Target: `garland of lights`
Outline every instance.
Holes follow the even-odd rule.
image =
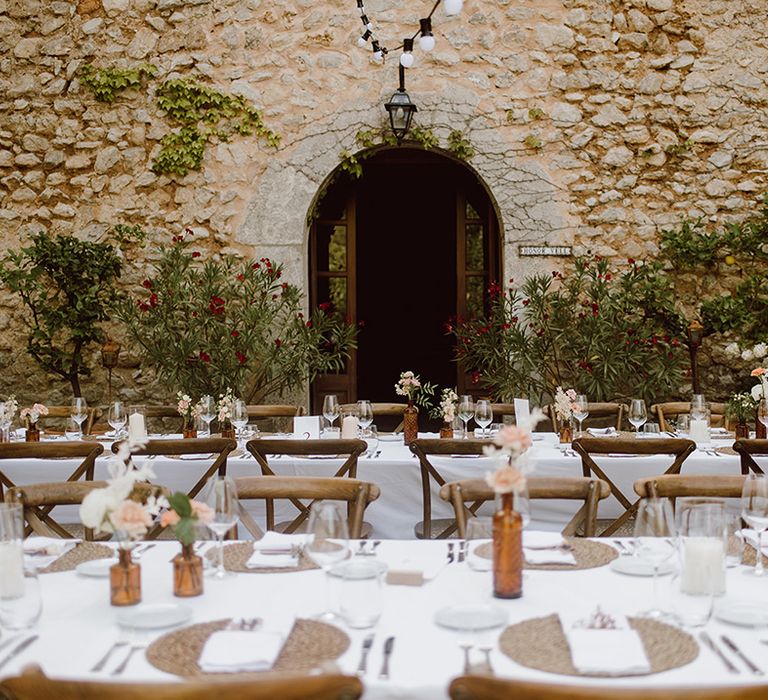
[[[400,65],[405,68],[410,68],[414,63],[413,51],[415,39],[419,37],[419,47],[426,52],[431,52],[435,46],[435,38],[432,31],[431,19],[438,6],[443,3],[445,14],[449,16],[455,16],[461,12],[463,5],[463,0],[437,0],[427,16],[419,20],[420,28],[412,37],[403,39],[403,43],[392,51],[402,50],[400,57]],[[368,16],[364,4],[364,0],[357,0],[357,4],[364,30],[358,41],[358,46],[365,48],[370,40],[373,53],[375,59],[383,61],[390,50],[381,44],[375,35],[373,25]]]

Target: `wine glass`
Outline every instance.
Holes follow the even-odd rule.
[[[71,416],[78,425],[79,435],[79,439],[82,439],[83,435],[82,430],[82,424],[86,419],[88,414],[87,411],[87,404],[84,397],[73,397],[71,404]]]
[[[640,501],[636,515],[634,533],[634,555],[639,559],[649,562],[653,568],[653,588],[652,607],[640,615],[646,617],[657,618],[666,616],[658,604],[657,580],[660,568],[675,552],[675,541],[676,533],[671,505],[667,498],[647,498]]]
[[[579,422],[579,435],[583,436],[582,422],[589,416],[589,405],[586,395],[577,395],[575,400],[573,403],[573,417]]]
[[[750,527],[757,532],[757,544],[756,563],[754,569],[750,570],[755,576],[764,576],[764,567],[762,559],[762,533],[768,526],[768,478],[763,474],[753,474],[746,475],[742,491],[742,517]]]
[[[118,400],[110,404],[108,411],[107,419],[109,424],[113,429],[115,434],[115,439],[120,439],[127,421],[127,415],[124,404]]]
[[[358,424],[362,433],[372,424],[374,416],[371,403],[367,400],[359,400],[357,403],[357,416]]]
[[[238,441],[242,439],[243,430],[248,422],[248,411],[246,403],[241,399],[235,399],[232,408],[232,414],[230,420],[232,424],[235,428]]]
[[[326,621],[332,621],[338,616],[331,610],[329,573],[332,566],[349,556],[349,538],[346,518],[342,509],[338,503],[327,501],[318,501],[313,504],[311,509],[307,532],[309,536],[305,548],[305,552],[310,559],[322,568],[326,576],[326,609],[316,618]]]
[[[328,420],[331,427],[340,414],[340,408],[337,397],[336,395],[325,395],[323,403],[323,416]]]
[[[223,579],[233,574],[224,568],[224,554],[223,539],[227,532],[239,521],[239,505],[236,486],[231,477],[217,475],[208,482],[203,500],[212,510],[214,514],[211,522],[206,525],[215,536],[218,542],[218,561],[216,570],[211,574],[218,579]]]
[[[468,422],[474,415],[474,407],[471,395],[462,395],[459,402],[458,409],[458,414],[464,425],[464,438],[468,440]]]
[[[476,402],[474,416],[476,422],[481,428],[483,432],[483,437],[486,437],[486,432],[493,419],[493,413],[490,401],[481,399]]]
[[[629,410],[628,417],[629,422],[635,427],[636,435],[639,431],[639,429],[647,420],[647,413],[645,401],[641,399],[632,399]]]
[[[212,396],[209,395],[205,395],[201,397],[199,404],[200,410],[200,418],[205,422],[207,437],[210,437],[211,433],[210,425],[216,415],[216,404]]]

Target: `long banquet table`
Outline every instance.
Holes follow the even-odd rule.
[[[505,601],[491,598],[491,573],[471,571],[465,563],[446,564],[433,580],[420,587],[383,586],[383,615],[373,630],[350,630],[343,627],[351,639],[351,646],[337,661],[343,673],[354,673],[359,659],[362,639],[371,631],[376,634],[365,677],[365,698],[445,698],[449,681],[463,671],[463,655],[459,643],[492,644],[492,663],[497,676],[540,681],[617,686],[702,686],[759,683],[732,654],[728,654],[742,672],[731,675],[712,652],[702,646],[696,659],[685,667],[657,674],[634,678],[590,679],[550,674],[520,666],[500,652],[497,643],[500,629],[480,634],[458,633],[437,626],[433,620],[436,610],[451,604],[493,600],[509,613],[509,624],[563,610],[588,616],[597,607],[631,615],[650,604],[651,579],[621,575],[606,567],[576,571],[525,571],[523,598]],[[38,662],[49,676],[109,681],[109,672],[122,661],[127,649],[119,649],[101,674],[88,671],[121,634],[115,622],[117,609],[109,606],[108,579],[83,578],[72,572],[41,574],[44,610],[36,631],[41,638],[4,668],[0,676],[17,674],[26,663]],[[160,541],[141,558],[145,603],[187,603],[193,607],[192,624],[229,617],[261,617],[265,628],[286,634],[295,618],[308,617],[324,608],[323,572],[316,570],[288,573],[241,573],[222,581],[205,579],[205,593],[199,598],[182,600],[171,596],[172,572],[169,560],[178,550],[178,543]],[[726,632],[759,667],[768,672],[768,646],[759,642],[768,632],[730,626],[713,620],[706,627],[714,639]],[[384,562],[445,556],[446,542],[384,541],[377,551]],[[766,601],[766,582],[744,574],[743,566],[728,570],[726,599]],[[177,677],[155,669],[142,654],[136,654],[120,679],[128,681],[175,681]],[[383,642],[388,635],[395,635],[390,680],[379,680]],[[153,632],[142,639],[145,644],[164,632]],[[482,660],[475,647],[473,661]]]
[[[379,442],[380,457],[359,459],[357,477],[375,483],[381,488],[381,497],[366,510],[366,521],[373,525],[372,537],[406,539],[414,538],[414,525],[422,519],[422,495],[419,462],[400,440]],[[596,461],[623,492],[631,498],[633,482],[640,477],[662,474],[671,463],[672,457],[663,456],[597,457]],[[66,460],[11,460],[0,463],[0,467],[14,482],[19,484],[62,480],[73,470],[74,462]],[[550,476],[582,476],[581,460],[573,453],[567,454],[557,446],[554,434],[537,434],[535,446],[537,461],[536,474]],[[159,457],[153,461],[157,482],[173,490],[187,489],[193,485],[207,462],[203,460],[184,460]],[[684,462],[682,474],[740,474],[739,458],[733,454],[698,450]],[[290,475],[333,475],[341,464],[341,460],[294,458],[282,457],[269,461],[276,474]],[[564,500],[532,503],[533,527],[552,530],[561,529],[578,507]],[[481,477],[493,468],[490,460],[483,458],[448,458],[434,459],[435,464],[447,480]],[[260,474],[258,463],[249,455],[228,458],[228,474],[234,477]],[[438,487],[432,482],[433,518],[451,517],[451,507],[439,499]],[[598,518],[616,518],[623,510],[612,495],[600,504]],[[96,461],[95,479],[108,478],[107,454]],[[277,519],[292,519],[292,506],[276,504]],[[77,515],[73,508],[57,510],[62,520],[76,521]],[[255,504],[248,507],[258,517],[263,514],[262,504]],[[733,441],[716,441],[714,447],[729,446]]]

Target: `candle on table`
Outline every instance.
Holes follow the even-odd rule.
[[[343,417],[341,432],[341,439],[355,439],[357,436],[357,429],[358,425],[356,417],[352,415]]]
[[[134,411],[129,417],[129,426],[128,435],[130,441],[135,441],[145,439],[147,435],[145,424],[145,420],[143,414]]]
[[[682,540],[683,548],[683,563],[681,579],[681,589],[684,593],[693,594],[708,594],[718,595],[725,592],[725,549],[723,539],[714,537],[687,537]]]
[[[700,419],[690,420],[689,435],[690,439],[698,443],[706,443],[710,442],[710,437],[709,428],[706,420]]]
[[[24,587],[23,564],[23,552],[21,544],[17,542],[0,542],[0,599],[8,599],[17,598],[23,595]]]

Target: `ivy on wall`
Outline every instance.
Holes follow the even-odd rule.
[[[106,68],[97,68],[90,64],[85,64],[80,70],[80,83],[89,89],[93,94],[96,100],[108,103],[113,103],[117,96],[125,90],[142,86],[143,82],[154,77],[158,71],[156,66],[149,64],[141,64],[133,68],[126,69]]]

